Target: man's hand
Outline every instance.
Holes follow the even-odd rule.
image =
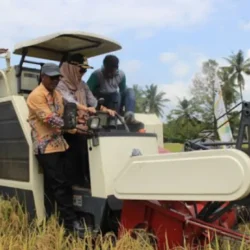
[[[96,113],[96,109],[93,107],[88,107],[87,110],[89,113]]]
[[[116,113],[116,111],[109,109],[106,110],[106,111],[109,115],[114,117]]]
[[[101,107],[101,111],[108,113],[110,116],[115,116],[116,112],[116,111],[109,109],[103,106]]]
[[[82,110],[86,112],[92,113],[96,113],[96,109],[93,107],[88,107],[84,105],[78,104],[77,108],[78,106],[78,110]]]
[[[74,134],[78,131],[77,130],[76,128],[74,129],[66,130],[67,133]]]
[[[77,120],[78,124],[85,124],[86,123],[85,119],[80,118]]]
[[[88,134],[88,127],[86,125],[82,124],[78,124],[76,127],[77,129],[77,133],[80,134]]]

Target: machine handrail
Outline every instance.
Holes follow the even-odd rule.
[[[10,95],[11,95],[11,92],[9,86],[7,77],[4,71],[2,70],[0,70],[0,73],[3,77],[5,86],[7,90],[7,94]]]

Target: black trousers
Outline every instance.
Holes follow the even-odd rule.
[[[36,155],[39,163],[43,169],[44,175],[45,204],[47,216],[50,217],[55,211],[55,201],[57,206],[57,210],[59,213],[59,220],[60,224],[63,223],[66,229],[71,230],[74,228],[72,222],[78,219],[76,215],[73,208],[73,196],[71,184],[66,174],[67,170],[71,168],[71,164],[67,157],[67,152],[57,152],[59,153],[41,154]]]
[[[87,138],[85,135],[77,134],[70,134],[66,133],[68,134],[64,134],[64,137],[67,142],[69,146],[69,150],[67,152],[67,156],[71,163],[72,168],[68,169],[67,176],[70,178],[72,185],[76,184],[88,188],[90,187],[89,178],[89,166],[88,155]]]

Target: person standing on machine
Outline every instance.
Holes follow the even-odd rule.
[[[51,63],[43,64],[41,71],[41,84],[28,95],[27,102],[29,113],[28,121],[31,127],[31,134],[34,151],[36,157],[43,170],[44,175],[45,199],[45,205],[48,218],[54,213],[54,202],[56,202],[58,208],[60,224],[63,223],[66,230],[69,231],[76,231],[80,237],[83,236],[84,231],[81,227],[73,208],[73,195],[71,185],[68,180],[67,176],[64,172],[65,168],[71,168],[71,165],[66,153],[69,147],[62,135],[64,125],[64,121],[62,118],[64,111],[63,99],[59,92],[55,90],[61,76],[59,67],[55,64]],[[64,131],[66,132],[75,134],[76,130]]]
[[[99,69],[95,70],[88,79],[87,83],[90,89],[96,98],[105,98],[105,105],[110,108],[116,109],[116,111],[120,114],[123,97],[128,97],[128,93],[131,100],[127,101],[126,111],[134,111],[135,105],[135,101],[134,96],[129,91],[127,94],[126,78],[125,73],[119,69],[119,60],[116,56],[112,55],[107,55],[103,61],[103,66]]]
[[[103,66],[92,73],[87,82],[89,88],[93,94],[97,98],[104,98],[105,101],[104,104],[107,108],[115,109],[118,114],[123,115],[126,123],[129,124],[137,124],[140,122],[135,119],[134,113],[135,111],[135,94],[132,88],[128,88],[126,82],[126,77],[124,72],[119,69],[119,60],[116,56],[112,55],[107,55],[103,61]]]
[[[88,65],[87,59],[80,54],[73,54],[67,58],[67,60],[63,62],[60,68],[61,73],[63,76],[56,88],[61,94],[63,97],[65,102],[69,102],[77,104],[78,110],[78,123],[77,128],[79,129],[77,133],[73,135],[71,134],[65,134],[64,137],[69,145],[70,147],[68,153],[72,163],[73,163],[73,169],[70,169],[68,175],[72,181],[72,184],[77,184],[89,187],[90,184],[88,179],[89,173],[88,163],[87,136],[83,133],[88,129],[86,125],[89,116],[85,109],[86,106],[91,106],[87,109],[94,113],[96,112],[95,107],[97,106],[98,102],[91,92],[86,84],[82,80],[83,75],[86,73],[87,69],[92,68],[92,67]],[[106,112],[113,116],[115,115],[115,111],[108,109],[102,105],[100,108],[101,111]],[[85,177],[83,179],[79,173],[83,173],[81,174]]]

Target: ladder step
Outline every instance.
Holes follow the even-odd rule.
[[[85,188],[81,186],[72,186],[72,190],[77,191],[82,191],[86,192],[91,193],[91,190],[89,188]]]

